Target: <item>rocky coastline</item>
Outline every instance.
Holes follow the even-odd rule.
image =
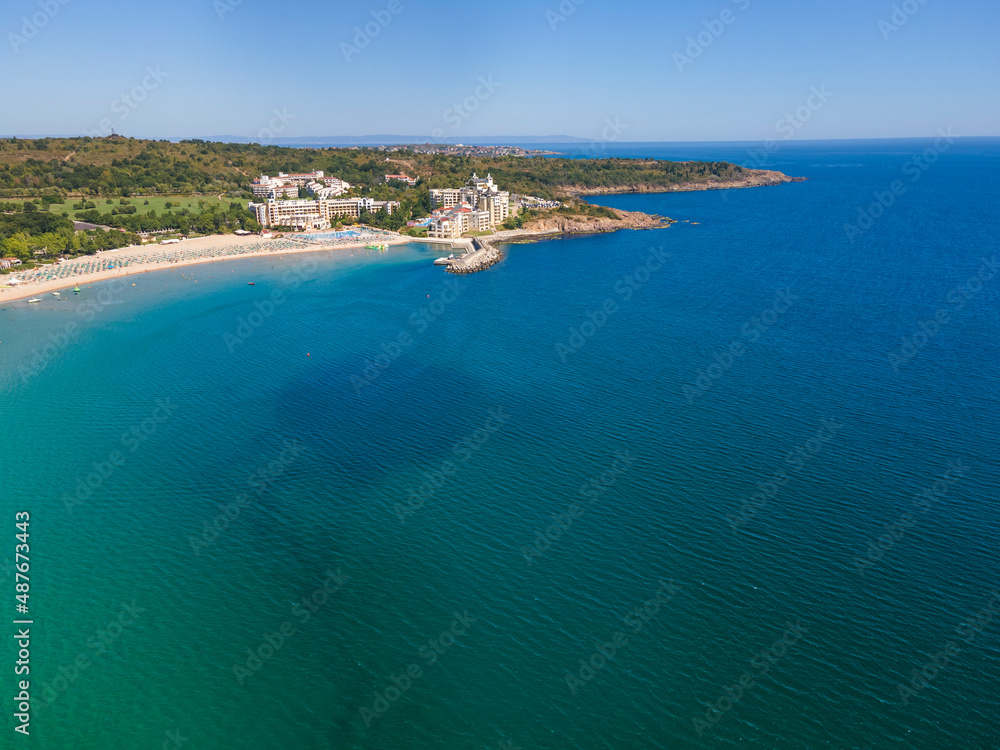
[[[807,181],[805,177],[791,177],[780,172],[772,170],[745,170],[742,178],[735,180],[712,180],[704,182],[688,182],[666,187],[659,185],[645,184],[625,185],[595,188],[577,189],[565,188],[563,191],[566,196],[578,197],[615,194],[660,193],[715,190],[760,187]]]
[[[488,268],[503,258],[503,254],[497,249],[497,244],[522,244],[563,236],[606,233],[625,229],[640,230],[664,229],[678,222],[668,217],[610,208],[617,218],[565,214],[553,210],[542,216],[530,220],[520,229],[498,231],[491,235],[478,238],[475,242],[479,251],[470,255],[466,263],[456,264],[447,270],[452,273],[474,273]],[[624,186],[567,192],[566,197],[580,198],[586,196],[620,194],[661,193],[763,187],[805,181],[806,178],[787,176],[780,172],[768,170],[746,170],[742,179],[678,184],[665,189],[661,186],[647,185]]]

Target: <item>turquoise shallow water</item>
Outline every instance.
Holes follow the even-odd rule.
[[[997,250],[1000,145],[994,140],[956,143],[914,182],[903,170],[930,142],[786,145],[774,167],[810,180],[768,189],[606,198],[602,203],[681,219],[671,228],[511,246],[505,261],[484,274],[450,281],[421,247],[216,263],[88,287],[70,302],[8,303],[0,312],[4,512],[11,528],[0,558],[13,557],[13,511],[31,512],[32,736],[20,745],[47,748],[159,748],[178,729],[188,748],[534,748],[994,748],[999,741],[1000,605],[997,555],[1000,419],[997,384],[1000,277],[967,285]],[[908,190],[852,244],[843,228],[898,178]],[[950,316],[904,363],[889,361],[941,308]],[[702,147],[705,158],[740,159],[740,150]],[[921,667],[926,688],[900,694]]]

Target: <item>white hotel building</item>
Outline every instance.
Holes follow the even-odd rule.
[[[298,186],[294,184],[275,178],[272,178],[266,175],[262,175],[259,179],[253,181],[250,186],[252,192],[255,198],[270,199],[277,199],[283,197],[298,198]]]
[[[298,198],[300,188],[305,187],[310,194],[315,194],[322,198],[326,198],[343,194],[352,188],[350,184],[337,178],[325,178],[323,170],[309,173],[297,174],[287,174],[280,171],[277,177],[263,175],[252,182],[250,186],[253,194],[256,198],[268,200],[284,197]]]
[[[480,178],[474,173],[466,186],[459,189],[430,189],[430,199],[432,208],[437,208],[432,215],[432,221],[428,230],[428,236],[432,238],[449,239],[460,237],[463,233],[473,231],[485,231],[505,221],[510,216],[510,201],[508,192],[500,191],[490,174],[485,178]]]
[[[488,212],[472,209],[467,203],[462,203],[457,206],[446,209],[438,209],[432,215],[432,221],[428,228],[428,237],[436,239],[457,239],[467,232],[488,230],[490,226]]]
[[[351,185],[345,181],[334,178],[311,182],[306,186],[308,193],[320,199],[327,199],[339,196],[347,192],[351,189]]]
[[[298,230],[320,230],[330,228],[333,219],[342,216],[351,216],[358,218],[365,212],[374,213],[384,208],[389,215],[399,208],[400,204],[394,201],[377,201],[371,198],[360,197],[323,200],[270,200],[265,203],[249,203],[249,210],[254,213],[259,223],[265,227],[288,227]]]

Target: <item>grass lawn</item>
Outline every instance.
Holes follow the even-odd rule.
[[[160,215],[167,210],[166,203],[170,201],[173,205],[172,210],[176,211],[182,208],[187,208],[193,212],[199,212],[199,202],[203,202],[206,207],[220,203],[218,196],[150,196],[148,197],[135,197],[127,199],[130,204],[136,206],[139,214],[154,210]],[[96,204],[96,210],[102,213],[110,213],[111,209],[120,206],[120,198],[113,198],[109,205],[104,198],[90,199],[67,198],[64,204],[55,204],[49,207],[48,212],[59,217],[64,212],[69,214],[69,218],[74,219],[77,214],[89,209],[74,210],[73,205],[82,201],[89,201]],[[238,198],[234,199],[223,197],[222,202],[229,203],[245,204],[249,200],[245,198]],[[18,199],[6,199],[0,198],[0,202],[23,204],[25,201]],[[40,204],[37,210],[42,211]]]

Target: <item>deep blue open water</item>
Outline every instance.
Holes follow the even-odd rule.
[[[672,227],[517,245],[490,271],[456,280],[430,264],[437,253],[418,246],[213,263],[90,286],[68,301],[6,302],[0,312],[0,429],[4,519],[0,563],[14,558],[14,512],[30,512],[32,735],[13,738],[13,638],[4,649],[4,746],[84,750],[159,748],[179,732],[187,748],[446,750],[492,748],[995,748],[1000,746],[1000,566],[998,556],[1000,465],[998,210],[1000,140],[782,144],[770,165],[809,181],[753,190],[607,197],[602,204],[672,216]],[[749,144],[665,146],[608,145],[608,154],[746,161]],[[14,618],[14,577],[3,567],[4,617]]]

